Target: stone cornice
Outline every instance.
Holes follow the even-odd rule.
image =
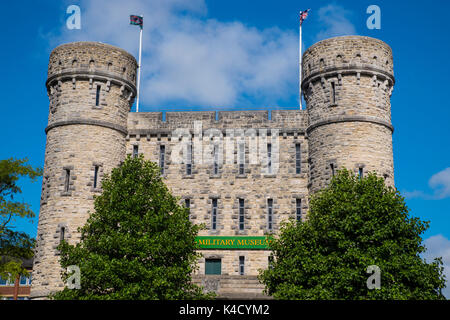
[[[73,125],[91,125],[104,127],[112,129],[120,132],[125,135],[127,135],[127,128],[110,122],[96,120],[88,119],[71,119],[73,120],[59,121],[51,124],[45,128],[45,133],[47,134],[51,129],[62,126]]]
[[[318,127],[325,125],[336,123],[347,122],[367,122],[376,124],[381,125],[386,127],[393,132],[394,128],[391,123],[385,120],[376,117],[366,116],[337,116],[335,117],[331,117],[314,123],[309,126],[306,131],[308,135],[312,130]]]
[[[134,96],[136,95],[136,89],[135,84],[121,77],[116,73],[104,71],[75,68],[74,69],[53,74],[47,79],[46,84],[47,90],[50,84],[55,81],[67,79],[70,80],[74,78],[78,80],[83,79],[99,79],[105,81],[110,81],[120,86],[124,85],[130,88]]]

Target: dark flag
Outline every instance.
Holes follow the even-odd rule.
[[[141,29],[142,27],[143,29],[143,17],[135,15],[130,15],[130,24],[133,25],[139,25]]]

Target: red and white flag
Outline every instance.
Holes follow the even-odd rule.
[[[308,9],[304,11],[300,11],[300,26],[302,23],[307,17],[310,10],[311,9]]]

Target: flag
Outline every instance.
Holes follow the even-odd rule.
[[[311,10],[309,9],[308,9],[304,11],[300,11],[300,25],[301,25],[303,21],[307,18],[308,14],[308,12]]]
[[[135,15],[130,15],[130,24],[133,25],[139,25],[141,29],[143,26],[143,17]]]

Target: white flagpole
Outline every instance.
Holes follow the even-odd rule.
[[[302,78],[302,23],[300,19],[299,32],[299,106],[301,111],[302,109],[302,90],[301,86]]]
[[[139,107],[140,89],[140,82],[141,64],[141,56],[142,46],[142,42],[143,24],[140,29],[140,34],[139,51],[139,55],[138,70],[137,89],[137,95],[136,108],[136,112],[139,112]],[[143,14],[141,17],[143,18]]]

